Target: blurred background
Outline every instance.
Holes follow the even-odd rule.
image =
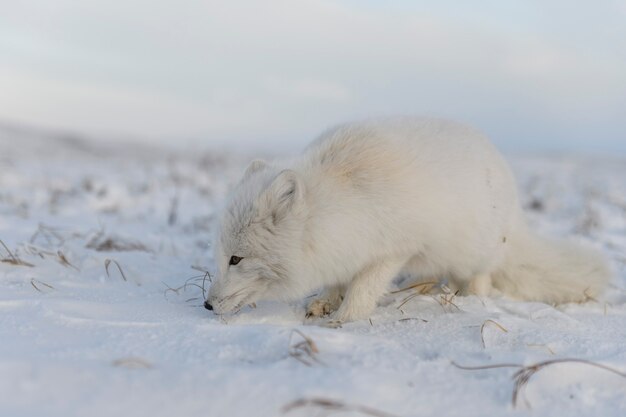
[[[502,150],[521,152],[569,151],[573,152],[626,153],[626,1],[525,0],[460,2],[450,1],[293,0],[237,1],[74,0],[0,1],[0,125],[74,132],[103,140],[132,140],[172,145],[181,143],[291,151],[300,148],[328,126],[351,119],[398,114],[414,114],[451,118],[471,123],[489,134]]]

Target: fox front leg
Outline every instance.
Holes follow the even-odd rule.
[[[333,327],[342,323],[363,319],[367,318],[375,309],[379,298],[384,294],[387,289],[389,284],[400,271],[406,262],[406,259],[388,259],[374,263],[365,268],[355,276],[348,286],[343,300],[337,311],[331,314],[331,320],[329,324]]]

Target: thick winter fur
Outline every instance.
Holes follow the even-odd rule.
[[[497,292],[519,299],[556,303],[585,300],[598,294],[607,282],[609,273],[604,260],[596,253],[567,243],[548,241],[528,231],[518,199],[514,179],[504,159],[483,135],[463,125],[439,120],[405,118],[343,125],[327,132],[312,143],[301,156],[288,162],[271,165],[258,161],[252,163],[235,190],[221,220],[215,258],[219,267],[218,276],[211,288],[207,302],[218,314],[231,312],[260,299],[293,300],[325,287],[321,297],[309,305],[309,315],[332,314],[331,318],[340,322],[367,318],[392,279],[404,270],[423,277],[439,277],[466,284],[470,292],[487,295]],[[244,258],[236,265],[228,265],[232,255]]]

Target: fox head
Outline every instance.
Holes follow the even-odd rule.
[[[214,256],[218,271],[204,306],[218,314],[229,313],[262,299],[287,299],[293,291],[290,287],[293,282],[292,278],[297,272],[296,260],[300,259],[303,225],[306,219],[305,189],[299,174],[292,170],[282,170],[272,167],[261,161],[254,161],[246,171],[241,181],[235,189],[221,217]]]

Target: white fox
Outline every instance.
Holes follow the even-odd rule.
[[[555,303],[583,301],[598,294],[610,278],[609,268],[600,254],[563,242],[555,242],[538,237],[528,230],[517,195],[514,179],[504,159],[482,134],[466,126],[448,121],[413,118],[399,118],[342,125],[323,134],[296,159],[271,165],[261,161],[253,161],[236,188],[221,218],[219,234],[215,247],[215,258],[219,271],[204,306],[218,314],[228,313],[261,299],[293,300],[321,288],[326,289],[308,307],[308,316],[330,315],[331,321],[344,322],[367,318],[395,276],[406,270],[415,276],[444,278],[466,286],[468,292],[483,296],[499,293],[518,299]]]

